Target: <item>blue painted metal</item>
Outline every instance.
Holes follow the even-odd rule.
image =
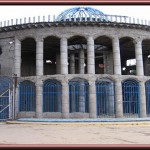
[[[10,94],[9,96],[10,89],[12,86],[12,82],[11,78],[4,76],[0,76],[0,120],[4,120],[9,118],[9,102]]]
[[[115,105],[114,88],[114,83],[110,80],[104,79],[106,80],[103,79],[96,81],[96,91],[97,107],[97,117],[100,118],[110,118],[115,117]]]
[[[147,117],[150,117],[150,80],[145,83],[146,97],[146,111]]]
[[[62,100],[62,87],[60,82],[56,80],[52,80],[48,79],[49,80],[44,81],[43,86],[43,112],[61,112]]]
[[[31,111],[35,111],[36,107],[36,101],[35,96],[36,96],[35,92],[36,94],[35,89],[35,84],[33,82],[26,80],[22,82],[19,84],[19,111],[28,111],[26,112]]]
[[[83,79],[74,79],[70,81],[69,82],[69,107],[70,113],[77,112],[88,113],[89,111],[89,86],[88,82]]]
[[[96,9],[89,7],[73,7],[75,8],[71,8],[64,11],[60,14],[58,16],[56,20],[59,21],[76,21],[74,20],[79,21],[96,21],[96,17],[97,19],[97,21],[101,21],[105,22],[108,21],[108,20],[105,14],[102,12]]]
[[[128,79],[129,80],[125,80],[122,84],[122,88],[123,102],[123,113],[125,117],[130,117],[128,118],[132,117],[130,118],[135,117],[140,117],[140,105],[139,94],[140,96],[139,89],[139,84],[136,80]]]

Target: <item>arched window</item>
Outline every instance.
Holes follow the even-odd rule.
[[[125,117],[139,117],[140,113],[140,108],[139,93],[139,84],[136,80],[130,79],[126,80],[122,83],[122,85],[123,105],[123,113]]]
[[[43,112],[61,112],[61,102],[62,88],[61,83],[55,80],[51,80],[50,79],[46,80],[43,84]]]
[[[19,85],[19,111],[35,111],[36,106],[36,102],[35,97],[36,96],[35,93],[35,84],[33,82],[29,81],[26,80],[26,81],[21,82]]]
[[[96,83],[96,90],[97,106],[97,117],[101,118],[104,117],[115,117],[115,107],[114,92],[114,84],[111,80],[105,79],[100,79],[102,80],[97,80]]]
[[[77,112],[88,113],[89,111],[89,85],[87,81],[83,79],[74,79],[70,81],[69,82],[69,102],[70,106],[69,106],[71,114],[73,112]]]

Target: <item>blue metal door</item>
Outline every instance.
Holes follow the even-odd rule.
[[[35,84],[33,82],[29,81],[26,80],[26,81],[21,82],[19,85],[19,111],[28,111],[26,112],[31,111],[35,111],[35,107],[36,103],[35,98]]]
[[[48,80],[50,79],[46,80],[43,84],[43,112],[61,112],[61,107],[62,103],[61,101],[62,91],[62,87],[60,82],[55,80]]]
[[[97,116],[98,118],[102,118],[115,117],[115,107],[114,92],[114,85],[112,81],[106,80],[107,81],[103,80],[100,80],[96,82],[96,90],[97,106]]]
[[[140,115],[140,108],[139,93],[139,83],[137,81],[130,79],[126,80],[122,83],[123,101],[123,111],[124,117],[128,117],[130,118],[135,117],[139,117]]]
[[[10,96],[12,87],[12,81],[11,79],[7,77],[1,76],[0,79],[0,121],[4,120],[9,119],[11,114],[10,113],[10,103],[12,103],[11,99],[12,97]]]
[[[150,117],[150,81],[148,81],[145,83],[146,97],[146,111],[147,117]]]
[[[69,109],[71,113],[74,112],[82,112],[84,113],[87,112],[85,113],[89,112],[89,95],[88,97],[89,91],[89,86],[88,82],[83,79],[74,79],[75,80],[71,80],[69,83]]]

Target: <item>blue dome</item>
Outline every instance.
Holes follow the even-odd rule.
[[[103,19],[105,14],[102,12],[96,9],[89,7],[74,7],[76,8],[71,8],[64,11],[60,14],[58,16],[56,19],[58,21],[68,21],[66,20],[70,21],[68,20],[73,21],[75,21],[75,19],[77,20],[82,18],[83,19],[87,18],[87,20],[90,18],[92,18],[92,20],[95,18],[99,18]]]

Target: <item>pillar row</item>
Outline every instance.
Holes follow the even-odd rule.
[[[121,75],[121,63],[120,52],[119,41],[118,37],[114,37],[112,41],[113,42],[112,46],[113,44],[113,56],[114,60],[113,58],[114,62],[114,74],[117,75]]]
[[[21,42],[17,39],[15,37],[15,50],[14,55],[15,59],[14,60],[14,74],[16,74],[18,78],[19,77],[21,76]]]
[[[36,75],[38,76],[43,75],[43,38],[42,40],[38,40],[36,43]]]
[[[142,45],[141,41],[136,41],[135,45],[135,49],[136,61],[136,69],[137,75],[138,75],[141,76],[139,75],[143,76],[144,75],[143,64],[142,50]]]
[[[95,58],[94,45],[94,41],[93,37],[89,36],[91,37],[88,37],[87,42],[87,66],[88,74],[95,74]]]

